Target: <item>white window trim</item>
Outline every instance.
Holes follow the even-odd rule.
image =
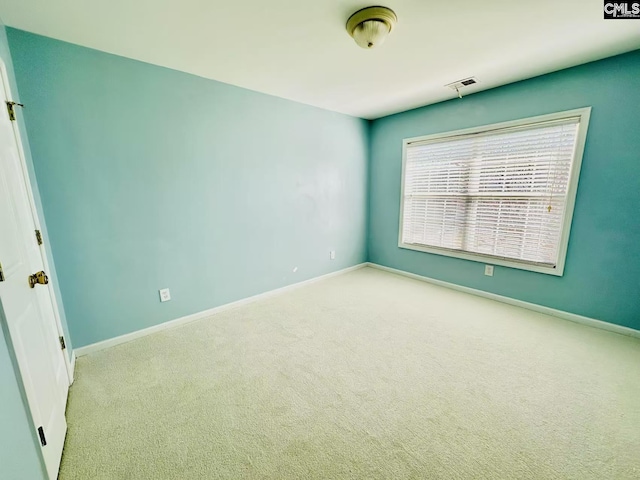
[[[400,209],[398,240],[398,247],[402,248],[479,262],[559,276],[564,274],[565,263],[578,185],[590,115],[591,107],[577,109],[493,124],[431,135],[403,139]],[[419,246],[402,242],[404,211],[405,170],[407,154],[407,146],[412,143],[421,142],[427,142],[476,133],[535,124],[536,123],[563,119],[578,116],[580,120],[576,140],[574,158],[572,165],[563,216],[563,223],[562,232],[559,244],[558,261],[555,267],[526,263],[501,257],[459,251],[436,247]]]

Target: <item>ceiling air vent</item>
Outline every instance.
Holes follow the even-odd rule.
[[[446,85],[444,86],[450,88],[458,93],[459,98],[463,98],[462,97],[460,90],[473,85],[479,83],[475,77],[471,77],[463,79]]]
[[[455,90],[470,86],[479,83],[477,79],[474,77],[470,77],[465,79],[464,79],[445,85],[445,86]]]

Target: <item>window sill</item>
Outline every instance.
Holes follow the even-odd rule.
[[[563,276],[564,262],[559,261],[557,266],[553,267],[522,262],[505,258],[488,255],[470,253],[440,248],[423,246],[411,244],[406,244],[401,242],[397,245],[400,248],[428,253],[456,258],[478,262],[479,263],[506,267],[546,274],[556,276]]]

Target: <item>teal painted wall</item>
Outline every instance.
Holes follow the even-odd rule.
[[[35,436],[35,431],[30,419],[13,352],[12,346],[2,308],[2,300],[0,297],[0,477],[9,479],[22,480],[38,480],[46,477]],[[14,98],[18,98],[12,63],[9,51],[4,25],[0,22],[0,57],[5,65],[8,74],[10,85]],[[21,124],[23,139],[26,143],[26,132]],[[38,196],[37,187],[34,185],[34,195]],[[30,165],[30,158],[27,151],[27,160]],[[55,278],[55,271],[51,277]]]
[[[39,188],[42,195],[71,335],[76,348],[362,262],[367,259],[380,264],[634,328],[640,328],[640,303],[635,299],[640,289],[640,223],[634,220],[640,205],[640,138],[633,133],[639,125],[637,79],[640,73],[640,52],[635,52],[369,122],[8,28],[9,41],[21,90]],[[483,276],[483,264],[397,248],[402,139],[585,106],[593,107],[565,272],[561,278],[496,266],[494,278]],[[161,305],[156,290],[171,287],[173,301]],[[327,259],[331,248],[339,253],[336,261]]]
[[[37,183],[26,126],[24,121],[23,110],[19,109],[17,117],[18,128],[20,132],[25,159],[27,167],[30,177],[30,181],[44,241],[43,245],[50,269],[47,273],[50,279],[58,305],[64,335],[67,341],[67,355],[71,358],[73,347],[69,332],[64,305],[60,289],[60,285],[51,246],[48,228],[41,199],[39,187]],[[9,87],[14,101],[22,103],[16,81],[12,59],[7,36],[7,30],[0,20],[0,57],[4,61],[9,82]]]
[[[580,66],[453,100],[379,119],[372,123],[369,199],[369,260],[379,264],[453,283],[522,300],[633,328],[640,329],[640,134],[640,50],[627,54]],[[403,249],[397,246],[398,236],[401,178],[401,146],[404,138],[449,131],[571,109],[586,106],[593,106],[581,172],[564,277],[559,277],[496,266],[493,278],[482,275],[485,264]]]
[[[240,88],[8,28],[8,36],[22,98],[37,179],[47,219],[69,326],[77,348],[366,261],[368,122]],[[170,287],[173,300],[159,303],[158,288]],[[329,261],[329,250],[337,251],[337,259]]]

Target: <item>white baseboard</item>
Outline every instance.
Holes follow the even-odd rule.
[[[539,305],[467,287],[462,286],[428,277],[415,274],[369,262],[368,261],[367,265],[374,268],[418,280],[452,289],[527,309],[577,323],[633,337],[640,338],[640,331],[630,328],[587,317]]]
[[[368,266],[367,262],[333,272],[269,291],[210,309],[192,314],[173,320],[123,335],[78,348],[74,350],[74,356],[83,356],[146,336],[157,332],[173,328],[225,311],[235,308],[260,300],[268,298],[335,276],[344,274]]]
[[[278,295],[324,279],[343,274],[368,266],[381,270],[478,296],[527,309],[577,323],[633,337],[640,338],[640,331],[630,328],[527,302],[427,277],[369,262],[365,262],[354,266],[256,295],[200,312],[189,315],[157,325],[116,337],[75,349],[72,355],[71,365],[72,369],[72,377],[75,370],[76,357],[82,356],[124,343],[161,331],[177,327],[215,314]]]

